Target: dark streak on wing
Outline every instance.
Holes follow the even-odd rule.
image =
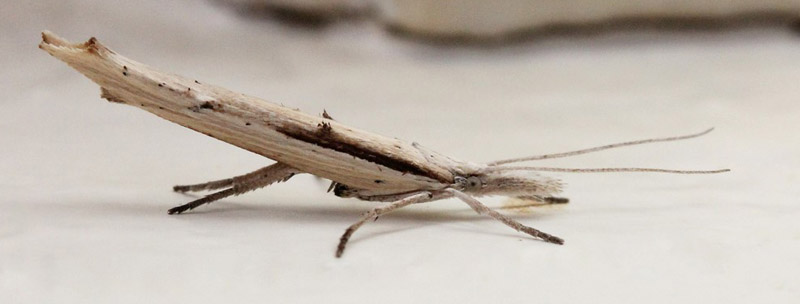
[[[321,126],[316,132],[306,130],[299,128],[276,128],[277,131],[291,138],[315,145],[351,155],[354,157],[369,161],[404,173],[411,173],[415,175],[427,177],[445,183],[452,183],[443,177],[405,160],[391,157],[368,149],[354,142],[350,142],[346,139],[336,135],[335,131],[330,129],[330,125],[326,124]]]

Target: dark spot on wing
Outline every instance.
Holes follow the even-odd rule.
[[[445,183],[452,183],[447,178],[407,160],[393,155],[388,155],[379,151],[373,150],[365,146],[356,139],[341,137],[333,129],[329,122],[318,123],[318,129],[314,131],[310,131],[302,128],[290,126],[275,129],[279,132],[291,138],[340,152],[345,153],[354,157],[381,165],[403,173],[403,175],[409,173],[430,178]]]

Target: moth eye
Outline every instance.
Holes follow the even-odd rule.
[[[476,176],[472,176],[467,179],[467,180],[469,188],[476,189],[474,188],[479,188],[483,186],[482,181]]]

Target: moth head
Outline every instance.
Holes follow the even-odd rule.
[[[727,169],[707,170],[679,170],[655,168],[565,168],[549,167],[519,166],[507,166],[508,164],[531,161],[568,157],[622,147],[652,143],[682,140],[698,137],[711,132],[713,127],[702,132],[688,135],[630,141],[565,152],[501,160],[488,163],[477,169],[473,166],[465,168],[469,174],[463,174],[468,177],[456,180],[456,186],[464,187],[464,191],[470,191],[479,195],[487,195],[496,194],[512,196],[521,196],[548,197],[555,193],[560,192],[562,183],[558,180],[538,175],[536,172],[596,173],[623,172],[649,172],[683,174],[710,174],[721,173],[731,171]],[[471,183],[463,181],[475,176],[482,182],[480,187],[476,187]]]
[[[562,184],[559,180],[529,172],[505,172],[489,171],[487,172],[480,172],[470,175],[455,177],[453,187],[464,192],[479,196],[486,195],[521,196],[551,196],[561,191]]]

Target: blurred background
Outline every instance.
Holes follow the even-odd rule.
[[[4,303],[170,302],[181,301],[403,302],[420,301],[467,303],[498,301],[657,303],[693,302],[796,303],[800,298],[796,277],[800,270],[800,207],[798,203],[800,67],[800,1],[623,1],[334,0],[212,1],[44,1],[0,1],[0,204],[0,301]],[[478,162],[568,150],[634,139],[686,134],[716,127],[713,133],[691,141],[652,145],[537,163],[544,166],[585,167],[637,166],[682,169],[732,168],[731,173],[709,176],[637,174],[549,174],[565,180],[571,204],[523,209],[510,208],[506,197],[480,198],[524,223],[567,239],[564,247],[539,242],[474,213],[461,202],[450,200],[408,208],[364,226],[353,238],[343,259],[332,257],[340,233],[375,203],[340,199],[324,192],[327,184],[310,176],[223,201],[183,216],[167,216],[166,210],[195,198],[171,192],[171,185],[223,178],[251,171],[272,162],[133,108],[103,101],[95,84],[36,47],[44,29],[76,42],[94,36],[118,53],[149,65],[319,115],[324,109],[340,122],[362,129],[419,143],[455,158]]]

